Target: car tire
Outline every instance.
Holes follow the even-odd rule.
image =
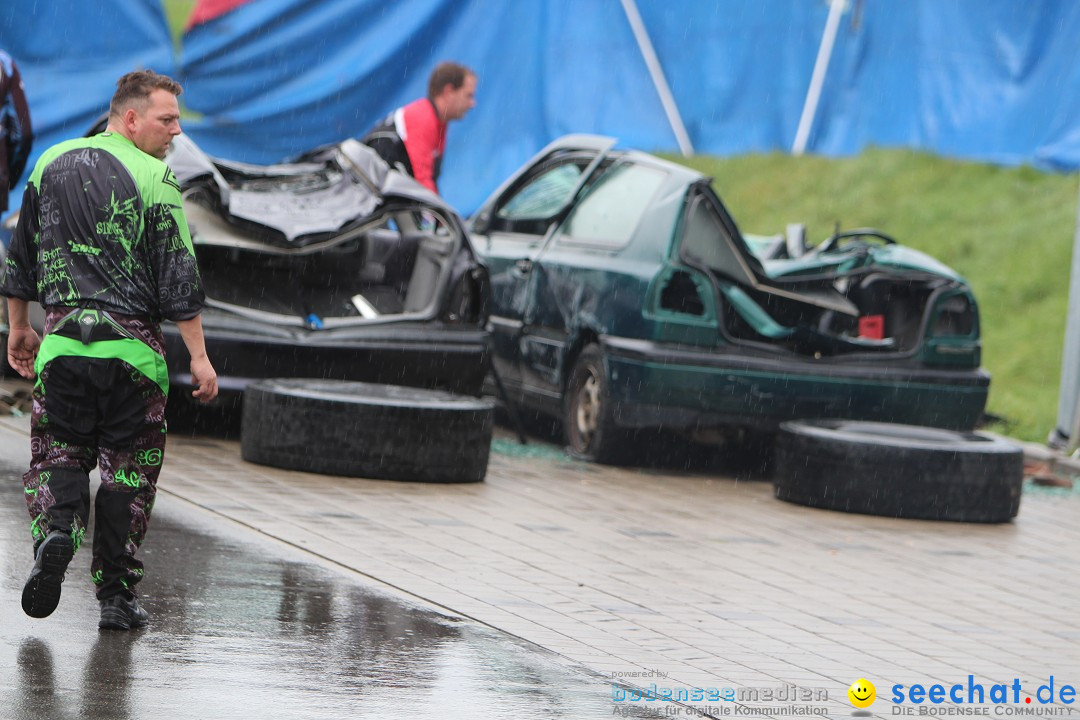
[[[6,379],[17,375],[16,371],[10,366],[7,360],[7,332],[0,332],[0,379]]]
[[[627,454],[626,433],[616,426],[614,419],[614,410],[602,351],[599,346],[592,344],[585,347],[575,360],[564,394],[562,423],[567,452],[573,457],[587,461],[611,464],[624,460]]]
[[[776,447],[776,497],[786,501],[819,508],[903,518],[976,522],[1006,522],[1018,514],[1023,475],[1023,449],[999,438],[984,434],[896,424],[839,420],[789,421],[781,424]]]
[[[493,429],[493,403],[489,400],[439,391],[399,386],[342,381],[303,379],[277,379],[258,382],[245,389],[242,412],[241,447],[243,460],[290,470],[357,477],[426,482],[481,482],[486,474]]]
[[[7,350],[8,332],[9,328],[7,320],[7,304],[5,300],[0,300],[0,378],[15,377],[18,373],[9,364],[7,360]],[[0,263],[4,256],[2,243],[0,246]]]

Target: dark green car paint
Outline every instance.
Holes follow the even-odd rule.
[[[476,249],[490,269],[492,284],[491,325],[496,366],[515,399],[558,417],[563,412],[563,391],[577,354],[590,342],[601,345],[616,424],[626,427],[668,427],[692,429],[735,425],[768,429],[789,418],[839,417],[971,429],[983,414],[990,378],[981,368],[977,304],[960,275],[929,256],[899,245],[848,244],[826,253],[809,253],[796,259],[751,259],[750,266],[759,268],[761,281],[782,285],[807,276],[851,277],[853,282],[871,275],[918,289],[927,302],[918,324],[908,328],[911,346],[893,351],[861,351],[854,338],[836,338],[853,347],[839,353],[795,352],[780,342],[796,329],[762,314],[757,339],[735,340],[725,331],[722,318],[727,302],[716,281],[738,285],[739,273],[718,273],[715,280],[679,253],[690,197],[705,196],[748,255],[764,245],[759,239],[744,240],[703,176],[641,152],[605,152],[604,162],[561,211],[541,222],[530,219],[530,232],[514,232],[514,221],[499,222],[500,208],[547,167],[574,152],[593,158],[597,147],[555,142],[494,194],[471,222]],[[637,164],[665,174],[627,242],[615,245],[581,242],[566,235],[567,222],[604,175],[621,164]],[[685,298],[683,305],[665,298],[665,292]]]

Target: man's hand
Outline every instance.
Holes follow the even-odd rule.
[[[7,356],[8,362],[22,377],[31,380],[35,377],[34,366],[41,339],[31,326],[27,325],[17,327],[12,325],[9,329],[7,348]]]
[[[218,394],[217,375],[209,360],[206,352],[200,315],[187,320],[175,321],[191,358],[190,368],[193,381],[198,387],[192,394],[196,399],[205,404],[216,398]]]
[[[199,386],[191,395],[204,404],[213,400],[218,394],[217,377],[216,372],[207,357],[203,354],[202,358],[192,359],[190,367],[193,382]]]
[[[40,338],[34,329],[30,326],[28,313],[29,303],[19,298],[9,297],[7,303],[9,330],[7,348],[8,363],[23,377],[29,380],[35,379],[34,365],[41,342]]]

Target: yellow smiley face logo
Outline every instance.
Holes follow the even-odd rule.
[[[876,700],[876,690],[875,686],[864,678],[860,678],[848,688],[848,698],[852,705],[857,708],[867,708]]]

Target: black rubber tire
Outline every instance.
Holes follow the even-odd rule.
[[[0,379],[14,377],[18,374],[9,364],[7,360],[7,332],[0,332]]]
[[[564,394],[562,422],[567,451],[573,457],[583,460],[602,463],[614,464],[627,460],[628,451],[625,432],[616,426],[614,419],[614,410],[604,364],[602,351],[598,345],[592,344],[585,347],[575,360]]]
[[[1006,522],[1018,514],[1023,478],[1023,455],[1021,447],[989,435],[896,424],[839,420],[790,421],[781,425],[776,448],[776,498],[813,507],[902,518],[980,522]]]
[[[371,478],[427,482],[482,482],[487,468],[493,429],[493,403],[489,400],[440,391],[369,383],[306,379],[272,379],[250,385],[244,392],[241,431],[242,458],[247,461],[304,472]]]

